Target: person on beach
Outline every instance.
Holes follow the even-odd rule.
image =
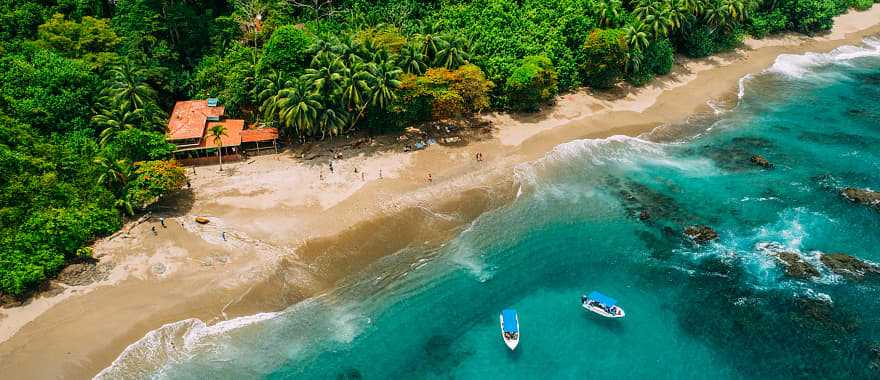
[[[155,226],[151,226],[151,229],[155,237],[156,235],[157,237],[157,231]]]
[[[221,234],[222,239],[225,241],[227,241],[226,236],[226,235],[225,231],[222,231]]]
[[[167,228],[167,227],[165,223],[165,219],[164,217],[160,217],[160,219],[159,217],[160,223],[163,228]]]
[[[432,175],[433,174],[429,173],[427,175],[427,180],[430,184],[433,180]]]
[[[323,183],[324,179],[323,170],[321,170],[319,174],[319,178]]]
[[[380,167],[379,172],[379,179],[383,179],[382,169]]]
[[[187,189],[191,189],[191,184],[189,180],[187,180],[186,183]]]
[[[329,169],[332,174],[334,171],[333,162],[331,159],[329,162]]]

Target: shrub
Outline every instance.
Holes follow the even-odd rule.
[[[753,37],[761,39],[769,35],[785,31],[788,23],[788,18],[781,10],[777,9],[770,13],[757,13],[751,18],[750,32]]]
[[[839,13],[835,2],[823,0],[784,0],[781,7],[788,18],[791,29],[806,34],[810,34],[831,29],[833,22],[833,17]]]
[[[849,6],[858,10],[863,11],[868,9],[872,7],[874,2],[874,0],[849,0],[848,3]]]
[[[511,109],[519,111],[536,111],[540,105],[552,99],[558,91],[557,75],[550,59],[545,56],[529,56],[524,58],[520,66],[515,69],[507,79],[504,90],[508,97],[508,104]]]
[[[665,75],[671,72],[674,61],[674,50],[671,42],[667,39],[660,39],[650,44],[644,53],[644,64],[649,66],[651,72],[657,75]]]
[[[449,70],[445,68],[430,68],[423,77],[409,74],[402,76],[400,91],[401,95],[389,109],[389,113],[397,118],[397,128],[419,122],[466,116],[472,113],[481,111],[489,106],[489,94],[494,86],[492,82],[486,79],[482,71],[476,66],[470,64],[462,66],[455,70]]]
[[[144,208],[157,200],[159,196],[172,191],[180,189],[186,182],[186,177],[183,169],[174,160],[155,160],[153,161],[144,161],[134,163],[135,171],[134,169],[135,178],[128,183],[127,195],[134,205],[140,208]]]
[[[623,68],[626,61],[626,51],[625,32],[618,29],[594,29],[588,37],[583,46],[579,64],[584,83],[596,88],[603,89],[609,88],[616,83],[623,72]]]

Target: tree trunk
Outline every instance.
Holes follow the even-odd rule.
[[[222,146],[218,149],[219,163],[219,171],[222,171]]]

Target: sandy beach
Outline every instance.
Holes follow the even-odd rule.
[[[55,295],[38,297],[23,306],[0,310],[0,371],[5,379],[90,378],[109,365],[129,345],[163,324],[193,318],[212,324],[240,316],[281,310],[299,301],[327,292],[342,280],[380,258],[405,248],[437,246],[452,237],[480,214],[510,202],[518,192],[513,176],[516,165],[540,158],[561,143],[583,138],[602,138],[620,134],[636,136],[654,131],[656,139],[677,134],[657,127],[680,125],[691,118],[714,116],[713,105],[735,105],[740,79],[770,67],[779,55],[829,51],[844,44],[858,44],[864,37],[880,33],[880,4],[868,10],[839,16],[831,33],[814,37],[791,35],[748,41],[739,50],[706,59],[678,59],[673,72],[641,88],[623,87],[604,94],[586,90],[560,95],[555,105],[535,114],[483,114],[493,125],[491,137],[456,147],[435,145],[416,152],[403,152],[377,138],[368,149],[343,149],[331,172],[328,159],[303,160],[297,148],[230,164],[187,169],[193,188],[164,201],[151,218],[127,225],[123,230],[94,244],[95,257],[114,266],[107,279],[88,285],[66,286]],[[206,225],[194,222],[196,215],[210,219]],[[485,160],[474,160],[479,152]]]

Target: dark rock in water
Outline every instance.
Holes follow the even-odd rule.
[[[359,380],[363,378],[363,377],[359,370],[352,368],[353,369],[349,369],[342,373],[338,374],[336,378],[339,380]]]
[[[765,150],[773,148],[773,143],[769,140],[757,137],[738,137],[723,145],[707,145],[703,147],[700,152],[694,153],[703,155],[713,160],[718,167],[728,171],[741,171],[750,170],[752,165],[750,161],[755,154],[755,150]]]
[[[91,283],[104,280],[108,277],[114,265],[108,262],[98,263],[95,259],[82,262],[71,264],[64,268],[58,275],[57,280],[62,283],[71,286],[79,286],[91,284]]]
[[[876,211],[880,211],[880,192],[877,192],[865,189],[846,188],[841,193],[842,196],[853,202],[861,204],[875,209]]]
[[[760,155],[754,155],[750,157],[750,162],[751,162],[765,169],[772,169],[773,167],[772,163],[770,163],[767,159]]]
[[[775,252],[770,254],[783,263],[785,274],[790,277],[800,279],[808,279],[820,276],[819,271],[800,257],[797,253],[789,252]]]
[[[684,234],[696,243],[701,244],[717,239],[719,237],[716,231],[709,227],[700,225],[701,226],[690,226],[684,229]]]
[[[880,343],[874,343],[870,348],[870,355],[871,361],[869,365],[871,369],[876,370],[880,370]]]
[[[826,302],[810,298],[799,298],[795,300],[793,314],[791,317],[792,321],[798,324],[802,329],[823,331],[837,336],[844,335],[857,330],[861,322],[857,319],[845,317],[836,313],[831,303]]]
[[[643,221],[649,220],[651,217],[650,213],[648,211],[644,210],[639,213],[639,219]]]
[[[823,253],[820,257],[821,262],[833,272],[846,278],[853,281],[859,281],[864,279],[868,275],[880,275],[880,267],[867,263],[847,254],[839,253]]]

